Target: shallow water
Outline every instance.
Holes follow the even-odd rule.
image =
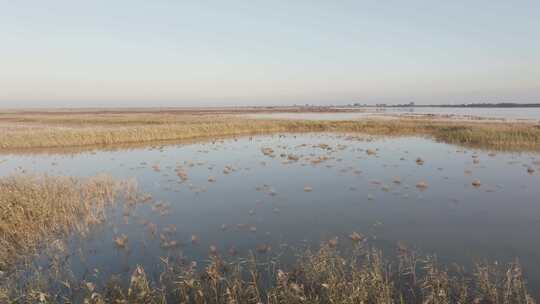
[[[385,139],[329,134],[294,135],[231,139],[221,141],[112,151],[100,151],[66,154],[0,155],[0,175],[16,172],[44,172],[51,175],[89,176],[105,172],[119,179],[136,178],[140,191],[152,195],[152,202],[138,206],[125,221],[121,208],[111,213],[110,222],[96,230],[89,238],[72,240],[71,249],[83,247],[73,263],[76,274],[82,276],[94,269],[99,269],[102,276],[130,272],[137,265],[143,265],[148,272],[159,271],[159,257],[166,256],[172,249],[163,248],[160,233],[182,245],[177,248],[189,259],[202,261],[207,258],[210,244],[225,254],[233,246],[242,256],[262,244],[270,245],[275,253],[286,243],[293,246],[316,245],[337,235],[344,244],[350,232],[357,231],[369,236],[370,242],[390,251],[398,240],[425,253],[435,253],[442,262],[469,264],[474,260],[485,259],[509,262],[516,258],[523,264],[531,291],[540,290],[540,245],[538,234],[540,227],[540,155],[469,150],[420,138]],[[112,239],[122,233],[128,236],[127,249],[118,249]],[[429,186],[421,191],[415,186],[423,181]],[[274,154],[266,155],[261,151],[265,148],[273,148]],[[474,179],[482,182],[480,187],[471,186]],[[192,234],[198,237],[197,245],[191,243]],[[535,168],[536,173],[528,174],[527,167]],[[183,173],[184,181],[178,177],[178,167]],[[154,237],[150,230],[155,224],[157,229]],[[424,162],[421,166],[415,161],[419,156]],[[174,226],[177,232],[165,231]],[[367,149],[376,153],[368,156]],[[400,183],[393,182],[398,176]]]
[[[285,119],[298,119],[321,120],[353,120],[364,119],[369,117],[386,118],[408,116],[417,116],[432,115],[443,116],[454,119],[472,119],[476,118],[513,121],[523,120],[535,122],[540,122],[540,108],[448,108],[426,107],[416,107],[414,108],[352,108],[358,112],[296,113],[269,113],[245,114],[249,117],[256,118]]]
[[[396,112],[400,113],[421,114],[447,115],[464,116],[469,116],[485,118],[491,118],[511,120],[529,120],[540,121],[540,108],[448,108],[426,107],[421,107],[417,108],[395,108]]]

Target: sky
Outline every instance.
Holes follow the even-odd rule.
[[[0,0],[0,107],[104,107],[289,105],[293,104],[402,103],[434,104],[482,102],[540,102],[540,1],[461,0],[447,1],[356,1],[280,0],[210,1],[120,0],[64,1]]]

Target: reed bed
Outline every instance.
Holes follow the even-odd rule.
[[[517,262],[506,265],[478,263],[472,272],[466,273],[458,266],[446,268],[438,264],[436,258],[429,256],[420,257],[409,251],[400,250],[393,259],[385,259],[380,250],[362,244],[343,252],[324,244],[316,251],[302,251],[293,265],[281,265],[279,260],[253,254],[247,258],[228,262],[216,255],[211,256],[209,263],[201,267],[189,262],[174,261],[168,258],[162,258],[162,272],[157,275],[147,273],[143,267],[134,265],[131,275],[124,279],[113,277],[103,283],[88,281],[70,281],[64,277],[36,274],[35,281],[22,289],[5,291],[3,296],[8,302],[15,298],[18,303],[91,303],[95,304],[112,303],[178,303],[209,304],[228,303],[249,304],[266,303],[270,304],[289,303],[420,303],[424,304],[469,303],[514,304],[532,304],[536,302],[527,291],[521,268]]]
[[[408,119],[340,121],[277,120],[261,119],[249,119],[233,115],[179,115],[150,113],[146,115],[140,114],[104,114],[95,116],[80,114],[69,116],[52,115],[0,116],[0,137],[0,150],[106,145],[182,140],[275,133],[280,132],[352,132],[373,135],[400,136],[427,136],[443,142],[462,145],[470,147],[504,150],[540,150],[540,125],[531,123],[472,122],[417,119]]]
[[[65,237],[70,233],[74,232],[86,234],[92,226],[104,222],[106,208],[114,202],[120,184],[107,175],[100,175],[88,178],[58,177],[44,175],[17,174],[0,178],[0,271],[5,271],[22,258],[35,254],[46,244]]]

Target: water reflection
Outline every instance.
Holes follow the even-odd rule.
[[[277,250],[286,244],[316,245],[325,240],[338,247],[339,240],[370,241],[383,248],[398,243],[438,255],[443,262],[469,264],[472,260],[485,258],[507,262],[518,257],[526,270],[531,290],[540,290],[540,244],[536,233],[540,230],[540,176],[540,157],[536,154],[497,153],[469,150],[420,138],[389,139],[327,134],[293,134],[222,140],[214,142],[112,151],[88,152],[69,155],[1,155],[0,174],[8,174],[15,171],[44,172],[53,175],[88,176],[106,172],[120,179],[135,177],[144,195],[140,203],[127,209],[122,207],[111,211],[109,223],[101,227],[87,239],[71,239],[69,250],[73,252],[74,273],[82,277],[95,274],[96,268],[102,277],[132,271],[138,265],[143,265],[148,273],[159,273],[160,257],[181,255],[197,261],[204,261],[209,254],[246,255],[251,250],[262,254]]]
[[[242,115],[247,117],[254,118],[288,119],[315,120],[355,120],[368,118],[389,119],[397,117],[428,117],[436,116],[440,118],[459,119],[483,119],[511,121],[523,121],[540,122],[540,108],[449,108],[427,107],[405,107],[403,108],[350,108],[355,112],[333,112],[311,113],[270,113],[250,114]]]

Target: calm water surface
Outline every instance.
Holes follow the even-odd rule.
[[[540,122],[540,108],[448,108],[426,107],[419,107],[417,108],[354,108],[363,112],[320,113],[271,113],[247,114],[248,117],[259,118],[296,119],[325,120],[351,120],[362,119],[368,117],[377,117],[381,118],[388,117],[434,115],[446,116],[455,119],[470,119],[477,118],[501,120],[511,121],[524,120],[536,122]]]
[[[518,257],[524,266],[531,290],[540,290],[540,170],[540,154],[492,153],[465,149],[420,138],[376,139],[326,134],[305,134],[232,139],[213,142],[111,151],[98,151],[69,154],[0,155],[0,175],[16,172],[44,172],[51,175],[91,176],[100,173],[107,173],[119,179],[135,178],[141,191],[152,195],[152,203],[139,205],[126,222],[121,209],[112,212],[110,223],[101,227],[88,238],[71,240],[72,249],[81,247],[82,258],[74,258],[75,273],[83,277],[89,269],[100,269],[103,277],[112,274],[127,273],[140,263],[148,271],[158,273],[159,257],[166,256],[171,249],[163,249],[159,235],[173,226],[177,232],[167,234],[167,239],[177,241],[183,254],[193,260],[207,259],[209,246],[214,245],[225,254],[233,246],[242,256],[262,243],[271,245],[273,253],[286,244],[294,246],[314,246],[337,235],[344,244],[349,233],[356,231],[368,235],[371,243],[390,251],[399,240],[423,253],[434,253],[445,263],[457,262],[467,265],[478,258],[508,262]],[[113,237],[125,233],[129,238],[127,251],[115,248]],[[421,192],[415,185],[422,180],[429,185]],[[199,245],[190,244],[193,233],[199,237]],[[262,154],[262,148],[273,148],[273,155]],[[481,187],[472,187],[471,182],[477,179],[481,181]],[[148,227],[156,225],[157,233],[154,237]],[[188,179],[181,180],[177,174],[180,169]],[[366,149],[374,150],[376,155],[367,155]],[[423,166],[416,163],[419,156],[424,160]],[[532,175],[526,171],[529,167],[537,170]],[[306,186],[312,188],[311,192],[304,191]],[[159,201],[164,208],[155,208]],[[393,182],[399,176],[400,183]]]

